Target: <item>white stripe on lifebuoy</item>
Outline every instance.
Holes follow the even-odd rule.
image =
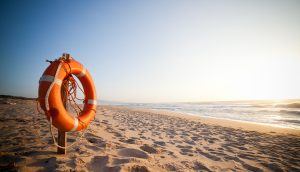
[[[82,77],[86,74],[86,69],[84,67],[82,71],[80,72],[82,73],[80,73],[75,76],[79,78]]]
[[[78,123],[78,118],[76,117],[74,117],[74,127],[69,131],[76,131],[78,127],[79,121]]]
[[[60,63],[56,71],[54,78],[54,82],[53,80],[52,82],[46,93],[45,100],[45,106],[47,111],[51,110],[50,109],[49,106],[49,102],[48,98],[49,100],[49,95],[51,91],[53,86],[54,86],[55,83],[57,83],[58,79],[55,79],[56,78],[58,73],[60,70],[62,63]]]
[[[88,104],[92,104],[97,105],[97,100],[89,99],[88,100]]]

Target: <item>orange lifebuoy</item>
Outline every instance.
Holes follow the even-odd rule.
[[[85,69],[83,65],[71,58],[66,60],[57,60],[53,62],[47,67],[39,81],[38,99],[41,107],[44,111],[49,121],[52,117],[52,124],[57,128],[62,131],[79,131],[87,127],[91,120],[93,120],[95,116],[97,103],[96,90],[91,76],[89,72]],[[61,90],[62,82],[71,74],[75,75],[81,83],[83,87],[85,97],[84,102],[84,106],[82,111],[78,117],[71,116],[64,106],[61,97]]]

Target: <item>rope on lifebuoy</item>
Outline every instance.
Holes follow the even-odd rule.
[[[81,135],[75,140],[77,141],[68,146],[62,147],[64,146],[59,146],[55,138],[52,127],[52,118],[50,115],[50,121],[47,120],[47,121],[49,124],[50,131],[52,140],[53,140],[53,145],[60,148],[64,149],[68,149],[73,146],[74,146],[80,142],[84,136],[86,132],[89,128],[89,125],[88,125],[86,129],[82,131]],[[43,114],[38,107],[39,107],[39,103],[37,100],[37,110],[38,114]],[[43,140],[43,137],[38,133],[40,132],[36,132],[36,133],[41,140]],[[46,142],[42,141],[43,144],[48,145],[48,142]],[[36,122],[34,122],[34,123],[33,127],[34,126],[38,123]],[[32,120],[36,121],[34,119]],[[92,124],[93,120],[92,122],[90,124]]]
[[[79,141],[75,142],[74,142],[70,145],[64,147],[59,145],[58,144],[56,141],[56,140],[53,133],[52,126],[52,118],[50,115],[50,120],[49,124],[50,128],[50,132],[52,137],[53,142],[55,146],[63,149],[67,149],[79,143],[83,137],[88,128],[88,125],[87,128],[82,131],[82,133],[79,138]]]

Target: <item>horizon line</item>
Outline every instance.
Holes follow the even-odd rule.
[[[135,101],[125,101],[113,100],[101,99],[97,99],[98,102],[105,102],[124,103],[147,103],[151,104],[152,103],[201,103],[220,102],[245,102],[264,101],[300,101],[300,98],[289,98],[287,99],[245,99],[227,100],[209,100],[191,101],[150,101],[139,101],[141,102]],[[0,98],[12,98],[23,99],[34,100],[38,98],[36,97],[29,97],[16,95],[0,94]]]

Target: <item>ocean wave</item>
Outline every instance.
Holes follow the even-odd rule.
[[[300,115],[300,111],[296,111],[286,110],[281,110],[278,112],[284,113],[293,114]]]
[[[287,120],[279,120],[279,121],[291,123],[298,124],[300,124],[300,120],[296,120],[292,119],[293,120],[289,120],[285,119]]]
[[[300,104],[299,102],[295,102],[293,103],[277,104],[256,104],[252,105],[252,107],[259,108],[300,108]]]
[[[252,105],[252,107],[259,108],[270,108],[274,106],[270,105]]]
[[[298,103],[281,104],[274,105],[276,106],[274,107],[283,108],[300,108],[300,103],[296,102]]]

